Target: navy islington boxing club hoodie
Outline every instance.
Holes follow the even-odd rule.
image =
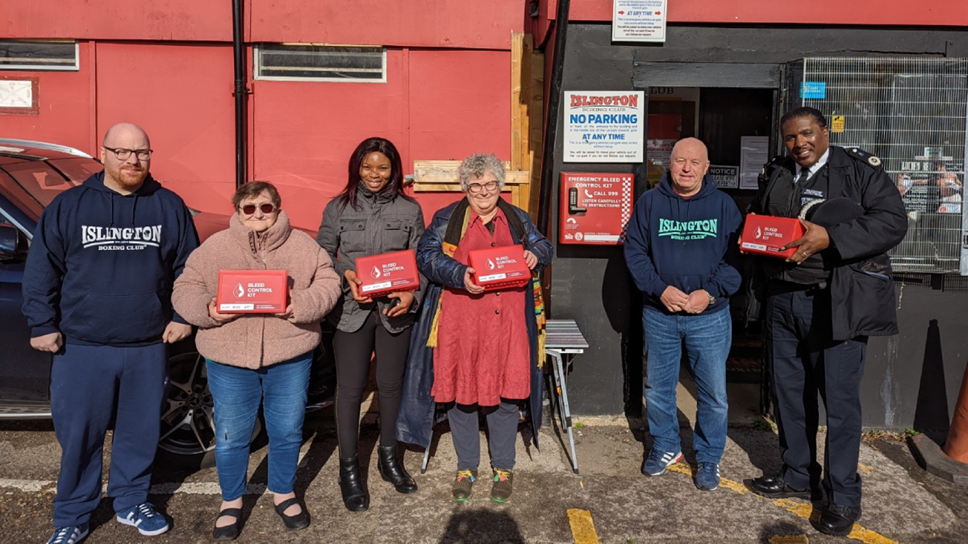
[[[33,338],[60,331],[68,344],[134,346],[158,343],[167,324],[172,320],[184,323],[172,310],[170,299],[174,279],[179,275],[189,255],[198,245],[198,237],[189,211],[180,197],[163,187],[149,175],[139,189],[130,195],[123,195],[104,186],[104,171],[93,175],[82,184],[58,195],[42,213],[31,244],[23,279],[24,311]]]
[[[646,304],[668,313],[660,298],[665,289],[671,285],[688,294],[701,288],[717,299],[702,314],[709,314],[728,308],[728,297],[738,291],[742,279],[735,265],[739,255],[737,243],[742,217],[736,205],[730,197],[717,189],[709,177],[704,177],[700,191],[687,199],[674,193],[668,172],[657,187],[646,192],[637,201],[627,227],[625,254],[628,267],[638,288],[643,292]]]

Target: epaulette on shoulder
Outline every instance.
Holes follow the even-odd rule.
[[[882,162],[880,158],[861,149],[856,147],[843,148],[847,153],[847,155],[854,159],[868,164],[874,167],[880,166]]]

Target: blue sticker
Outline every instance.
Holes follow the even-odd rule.
[[[817,82],[805,81],[802,83],[801,98],[808,99],[825,99],[826,89],[826,82]]]

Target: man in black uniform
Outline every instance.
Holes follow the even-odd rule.
[[[824,221],[825,226],[801,219],[807,232],[786,246],[798,249],[786,262],[772,257],[757,257],[753,282],[756,299],[765,301],[764,323],[783,467],[778,475],[753,479],[747,483],[754,492],[769,498],[793,497],[807,499],[821,497],[821,468],[817,462],[816,437],[819,420],[817,394],[824,400],[827,429],[822,486],[827,498],[816,528],[826,534],[846,536],[861,513],[861,479],[857,471],[861,433],[860,389],[868,336],[897,334],[894,290],[888,251],[903,239],[907,228],[905,210],[898,191],[876,157],[856,148],[830,147],[826,120],[820,111],[802,106],[789,112],[781,118],[782,137],[789,155],[772,160],[760,177],[758,193],[749,212],[794,218],[813,200],[848,199],[860,205],[856,213]]]

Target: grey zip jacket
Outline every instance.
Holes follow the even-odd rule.
[[[357,210],[347,203],[344,198],[337,196],[326,205],[316,240],[330,256],[340,277],[343,295],[326,319],[342,332],[355,332],[362,327],[371,311],[377,311],[383,326],[392,334],[400,333],[411,326],[421,305],[428,281],[420,274],[420,289],[413,292],[415,299],[408,313],[402,316],[389,318],[383,312],[392,300],[385,297],[377,298],[371,303],[361,305],[354,300],[344,275],[347,270],[355,270],[355,260],[359,257],[417,248],[418,243],[425,230],[424,220],[420,206],[413,200],[390,193],[375,193],[359,185],[357,189]]]

